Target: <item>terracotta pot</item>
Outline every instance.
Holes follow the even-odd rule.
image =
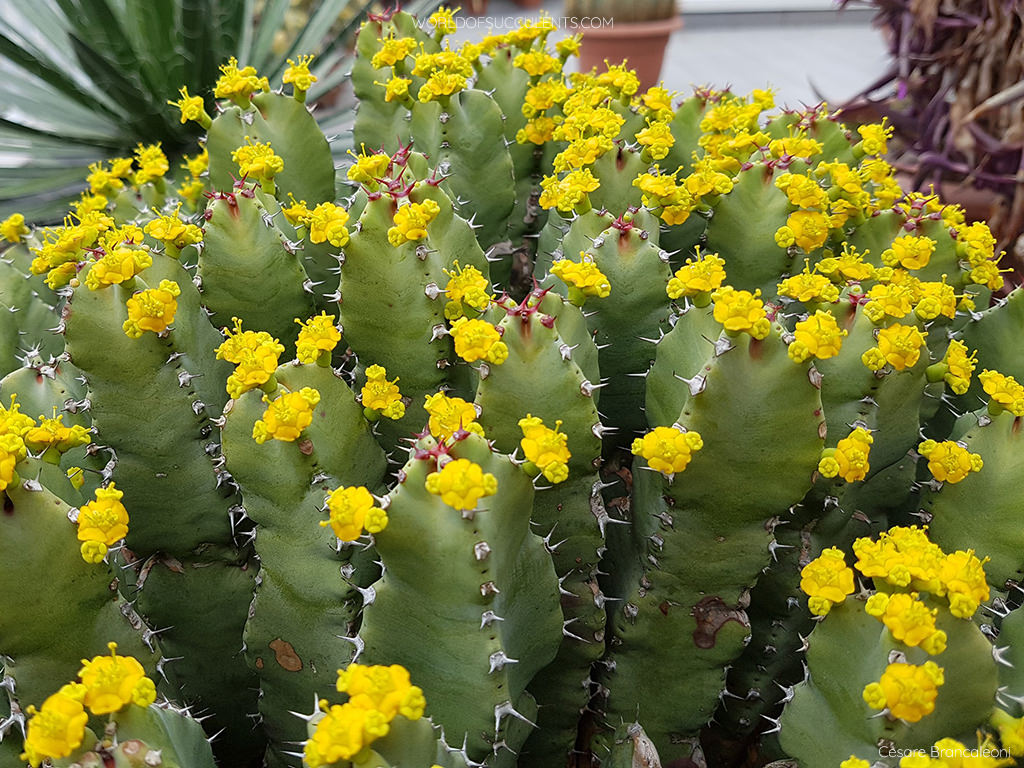
[[[648,22],[615,22],[611,25],[582,29],[583,41],[579,62],[579,69],[585,72],[594,67],[603,69],[605,60],[614,65],[627,58],[629,67],[636,70],[642,90],[658,84],[666,46],[670,35],[682,26],[682,19],[679,15],[666,19]]]

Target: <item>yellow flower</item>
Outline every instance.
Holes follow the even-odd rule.
[[[190,175],[198,179],[202,174],[208,170],[209,164],[209,157],[207,149],[203,149],[202,151],[194,156],[184,156],[184,162],[181,167],[189,171]]]
[[[21,757],[36,768],[45,760],[63,758],[69,756],[83,743],[88,716],[80,700],[62,690],[48,697],[39,710],[31,706],[26,709],[31,718],[29,722],[24,746],[25,752]]]
[[[685,265],[680,268],[669,281],[666,288],[667,294],[671,299],[677,299],[683,296],[692,297],[704,293],[709,293],[718,289],[726,279],[725,262],[717,253],[707,254],[701,254],[699,246],[695,248],[696,258],[687,258]]]
[[[688,194],[695,199],[707,196],[714,196],[727,194],[733,189],[733,182],[730,176],[720,172],[713,167],[709,158],[700,161],[693,172],[683,180],[683,184]]]
[[[0,237],[11,243],[17,243],[21,242],[23,236],[29,234],[30,230],[25,224],[25,219],[23,214],[15,213],[0,222]]]
[[[813,179],[802,174],[784,173],[775,179],[775,186],[785,192],[790,203],[795,206],[804,209],[817,209],[822,212],[829,204],[828,193]]]
[[[574,55],[578,55],[581,46],[582,36],[578,34],[563,39],[556,42],[555,47],[558,54],[564,58]]]
[[[563,421],[557,420],[553,430],[545,426],[542,419],[528,415],[524,418],[519,420],[518,424],[524,435],[520,443],[528,462],[541,472],[547,480],[553,483],[560,483],[568,478],[569,472],[567,464],[572,455],[567,447],[568,436],[558,431]]]
[[[391,77],[385,84],[385,102],[400,101],[404,101],[409,94],[409,87],[412,83],[412,79],[399,77]]]
[[[869,459],[870,449],[873,442],[870,431],[857,426],[847,437],[840,440],[835,449],[826,449],[819,463],[818,471],[825,477],[832,478],[839,476],[848,483],[863,480],[870,469]]]
[[[304,55],[299,57],[297,61],[291,59],[287,59],[288,67],[285,71],[282,80],[283,84],[292,84],[295,91],[300,92],[308,91],[318,78],[310,73],[309,66],[315,56],[311,55]]]
[[[249,65],[239,70],[236,57],[230,57],[228,64],[220,66],[221,75],[216,84],[214,92],[215,98],[228,98],[244,107],[248,107],[250,95],[257,91],[269,91],[269,83],[266,77],[260,78],[255,68]]]
[[[805,264],[805,269],[801,272],[786,279],[777,285],[778,293],[800,302],[827,303],[833,303],[839,299],[839,288],[835,285],[823,274],[817,274],[811,271],[809,264]]]
[[[386,369],[379,365],[371,365],[365,370],[367,381],[362,388],[361,395],[361,401],[365,409],[373,411],[393,420],[401,419],[405,414],[405,407],[397,384],[398,378],[388,382]]]
[[[883,263],[892,267],[900,266],[906,269],[916,270],[927,266],[936,246],[936,241],[928,237],[911,235],[906,235],[895,238],[890,249],[884,250],[881,256]]]
[[[715,320],[723,325],[726,331],[735,334],[746,332],[756,339],[764,339],[770,333],[770,325],[763,302],[759,298],[761,294],[759,289],[752,294],[744,290],[737,290],[731,286],[726,285],[719,288],[712,295],[714,306],[713,316]]]
[[[15,473],[15,465],[27,455],[23,440],[17,434],[0,434],[0,491],[4,490],[14,481]]]
[[[858,132],[862,138],[860,146],[866,154],[875,156],[884,155],[887,150],[887,140],[892,136],[894,128],[886,125],[887,118],[883,118],[882,124],[875,123],[862,125],[858,127]]]
[[[134,179],[135,184],[139,186],[163,177],[169,169],[169,163],[167,158],[160,147],[160,143],[146,146],[139,144],[135,152],[135,159],[139,167]]]
[[[39,417],[39,425],[27,431],[23,436],[26,447],[33,452],[38,452],[53,449],[63,453],[76,446],[88,444],[91,440],[88,430],[79,424],[68,427],[63,424],[63,414],[51,418]]]
[[[992,261],[985,261],[972,268],[969,274],[970,280],[975,284],[987,286],[991,290],[999,290],[1003,285],[1004,280],[1001,273],[1011,271],[1008,269],[1004,270],[1000,270],[997,263]]]
[[[929,610],[925,604],[919,600],[916,592],[910,594],[899,592],[890,595],[879,591],[866,602],[865,611],[886,625],[895,639],[912,647],[920,647],[931,655],[937,655],[945,651],[947,640],[946,633],[936,628],[935,619],[937,615],[937,609]]]
[[[192,207],[196,208],[205,191],[205,186],[201,180],[195,179],[184,183],[176,189],[180,197]]]
[[[440,207],[437,202],[428,198],[421,203],[411,203],[399,207],[394,214],[394,226],[388,230],[388,239],[391,246],[398,247],[408,242],[414,242],[426,238],[428,234],[427,227],[440,212]]]
[[[144,232],[154,238],[179,250],[189,245],[193,245],[202,242],[204,234],[202,229],[193,224],[188,224],[180,220],[178,214],[180,206],[172,214],[160,216],[146,224]]]
[[[398,62],[403,60],[416,49],[417,44],[415,38],[398,38],[391,36],[385,39],[378,38],[377,42],[381,44],[381,48],[374,55],[371,60],[371,66],[377,69],[394,66]]]
[[[527,121],[526,125],[517,131],[516,138],[517,143],[521,144],[532,143],[539,146],[551,141],[556,124],[553,118],[543,116],[536,116]]]
[[[253,140],[246,135],[244,144],[233,151],[231,156],[233,161],[238,165],[243,178],[253,178],[260,181],[270,181],[285,168],[283,158],[275,154],[269,142],[264,143]]]
[[[205,127],[209,127],[211,120],[205,109],[202,97],[189,95],[187,87],[183,86],[179,89],[180,97],[179,101],[167,101],[169,105],[177,107],[180,111],[180,121],[183,125],[190,120],[198,122]]]
[[[299,324],[301,329],[297,341],[297,357],[300,363],[315,363],[323,353],[332,351],[342,338],[340,332],[334,323],[335,316],[321,312],[321,314],[310,318],[304,322],[295,317],[295,322]]]
[[[1024,718],[1014,718],[1004,711],[997,708],[991,717],[991,723],[998,728],[1000,744],[1014,757],[1024,756]]]
[[[560,104],[565,100],[568,93],[566,86],[560,79],[548,79],[529,87],[524,97],[523,114],[527,117],[532,117],[549,109],[556,104]]]
[[[436,32],[443,35],[454,34],[457,28],[457,25],[453,15],[460,9],[453,9],[442,6],[428,17],[428,23],[434,28]]]
[[[994,403],[1009,411],[1015,416],[1024,416],[1024,386],[1017,382],[1014,377],[1002,374],[994,370],[986,369],[977,377],[987,395],[991,397],[990,408]]]
[[[157,289],[148,289],[135,294],[127,301],[128,318],[123,324],[124,333],[131,338],[140,338],[146,330],[156,333],[163,333],[174,320],[177,307],[176,297],[180,295],[180,288],[175,281],[162,280]]]
[[[118,711],[129,704],[145,700],[151,690],[155,693],[152,681],[146,677],[144,668],[134,657],[116,655],[117,643],[109,642],[110,655],[98,656],[89,661],[83,660],[83,665],[78,674],[84,689],[84,703],[94,715],[110,714]],[[152,699],[145,704],[139,706],[148,706]]]
[[[131,279],[144,269],[152,265],[152,259],[147,249],[124,246],[118,246],[103,255],[100,259],[91,264],[85,278],[85,284],[91,290],[98,290],[107,286],[120,284]]]
[[[945,556],[939,565],[937,577],[941,585],[940,594],[944,593],[950,605],[950,612],[958,618],[967,619],[972,617],[981,603],[989,600],[990,592],[984,571],[984,564],[987,560],[979,560],[972,551],[959,550]]]
[[[321,527],[330,526],[339,540],[349,542],[357,540],[365,529],[368,533],[379,533],[387,527],[388,517],[385,511],[375,505],[373,497],[364,486],[339,487],[327,495],[326,502],[330,520],[320,522]]]
[[[928,460],[928,469],[938,481],[954,484],[959,482],[966,478],[970,472],[976,472],[981,470],[983,466],[981,455],[971,453],[959,443],[952,441],[937,442],[933,440],[926,440],[918,446],[918,453]]]
[[[995,248],[997,241],[986,222],[975,222],[969,225],[957,228],[957,234],[958,250],[966,257],[972,267],[976,267],[987,261],[995,260]]]
[[[261,419],[255,422],[253,430],[253,438],[259,445],[270,439],[274,439],[286,442],[293,442],[301,435],[302,431],[312,423],[313,409],[320,401],[320,394],[316,389],[305,387],[298,391],[285,393],[271,401],[264,395],[264,400],[268,405]]]
[[[926,333],[921,332],[916,326],[895,324],[878,331],[878,346],[870,349],[861,358],[866,366],[872,370],[879,370],[889,363],[896,371],[911,368],[918,362]]]
[[[466,315],[466,307],[471,307],[479,312],[485,309],[493,297],[488,292],[490,286],[487,280],[477,268],[471,265],[463,268],[455,259],[452,270],[444,269],[444,273],[450,278],[444,290],[449,301],[445,305],[444,313],[447,320],[454,320]]]
[[[308,219],[306,223],[309,228],[309,241],[316,244],[327,242],[336,247],[344,247],[349,241],[349,233],[345,225],[349,219],[349,214],[345,209],[333,203],[327,202],[318,205],[313,210],[308,212]]]
[[[354,706],[349,701],[342,705],[335,705],[325,710],[325,716],[319,721],[311,738],[306,742],[303,757],[305,763],[311,768],[319,768],[335,764],[353,757],[374,740],[387,734],[389,730],[388,722],[383,713]],[[321,706],[326,707],[326,702],[322,702]]]
[[[439,69],[432,73],[418,92],[417,97],[422,104],[435,100],[443,96],[449,96],[464,89],[467,85],[467,80],[464,75]]]
[[[944,279],[939,282],[929,281],[917,283],[919,298],[914,310],[917,317],[924,321],[932,321],[941,315],[954,320],[957,309],[957,299],[953,287],[947,284]]]
[[[594,262],[593,257],[581,250],[580,255],[580,262],[574,262],[568,259],[560,259],[554,262],[550,271],[569,287],[569,298],[574,304],[582,305],[586,297],[591,296],[606,298],[610,293],[611,287],[607,278]]]
[[[600,182],[592,173],[588,167],[571,171],[562,180],[555,176],[547,176],[541,181],[542,191],[539,202],[542,208],[549,209],[554,207],[563,212],[570,212],[587,198],[587,194],[599,188]]]
[[[943,378],[955,394],[963,395],[968,391],[972,374],[976,367],[977,361],[975,351],[968,354],[966,344],[959,340],[951,340],[947,349],[943,362],[946,368]]]
[[[34,419],[20,412],[20,405],[17,401],[17,395],[12,393],[10,397],[10,407],[4,407],[0,402],[0,435],[13,435],[17,437],[22,437],[35,426]]]
[[[888,665],[879,682],[870,684],[864,688],[863,698],[873,709],[887,709],[892,717],[911,723],[917,722],[934,710],[934,703],[940,686],[944,683],[944,671],[933,662],[930,661],[921,666],[899,663]]]
[[[82,554],[86,562],[97,563],[106,555],[108,548],[127,535],[129,519],[127,511],[120,500],[124,493],[116,488],[112,482],[107,488],[100,488],[95,491],[95,499],[80,507],[77,523],[78,527],[77,539],[82,542]]]
[[[269,381],[276,371],[280,356],[284,351],[284,346],[265,332],[241,331],[241,321],[234,317],[234,332],[226,330],[228,338],[217,349],[217,359],[224,359],[236,365],[235,369],[226,381],[226,391],[232,399],[236,399],[246,392],[261,386]]]
[[[573,141],[561,152],[554,158],[553,166],[556,171],[563,172],[582,168],[593,163],[601,156],[612,149],[614,145],[612,141],[603,135],[597,135],[584,138],[579,138]],[[537,120],[545,120],[554,125],[550,118],[537,118]]]
[[[653,160],[660,160],[665,158],[676,141],[667,122],[655,121],[648,120],[647,127],[636,133],[636,141],[646,149]]]
[[[609,66],[607,71],[597,74],[597,84],[615,89],[623,96],[633,96],[639,88],[639,80],[634,70],[627,69],[624,63],[619,65]]]
[[[789,358],[800,364],[809,358],[828,359],[838,355],[842,345],[842,338],[849,333],[844,329],[840,329],[834,317],[828,312],[817,310],[815,314],[796,323],[794,333],[795,339],[788,347]]]
[[[367,666],[353,663],[343,670],[339,670],[336,686],[338,691],[349,695],[349,704],[366,710],[380,712],[389,723],[399,714],[409,720],[418,720],[422,716],[425,704],[422,690],[418,687],[411,685],[409,671],[400,665],[385,666],[381,665]]]
[[[560,60],[541,50],[531,49],[526,52],[520,53],[513,58],[513,66],[523,70],[532,77],[538,77],[548,73],[557,73],[561,71],[562,64]]]
[[[827,615],[833,605],[840,604],[854,591],[854,572],[846,565],[844,553],[833,547],[822,551],[821,555],[807,564],[801,571],[801,580],[800,587],[809,598],[809,608],[812,614],[822,616]]]
[[[695,453],[703,447],[702,437],[696,431],[684,431],[676,427],[659,427],[655,428],[642,437],[634,439],[631,448],[632,453],[643,457],[651,468],[666,475],[672,475],[684,471]]]
[[[508,349],[506,344],[501,341],[501,335],[495,326],[483,320],[462,317],[454,321],[451,330],[455,345],[455,352],[464,360],[469,363],[481,360],[497,365],[501,364],[508,358]]]
[[[483,428],[475,421],[478,414],[475,406],[461,398],[447,396],[442,392],[425,396],[424,408],[429,415],[428,428],[432,435],[442,442],[449,440],[457,431],[463,430],[483,436]]]
[[[670,119],[673,111],[672,106],[672,98],[675,92],[671,93],[662,86],[652,86],[641,96],[641,100],[645,107],[653,113],[660,119],[667,117]]]
[[[829,222],[823,212],[800,210],[789,214],[786,224],[777,231],[775,235],[776,243],[782,247],[789,247],[795,244],[805,252],[810,252],[824,245],[829,235]]]
[[[378,151],[367,154],[365,146],[361,146],[361,151],[357,154],[349,149],[349,154],[354,158],[354,162],[347,170],[347,178],[352,181],[367,185],[376,184],[377,179],[384,177],[387,173],[391,160],[386,153]]]
[[[859,759],[852,755],[848,759],[843,761],[838,768],[871,768],[870,764],[867,760]]]
[[[440,471],[430,473],[426,478],[425,487],[428,492],[441,497],[444,503],[458,510],[471,510],[476,507],[480,498],[495,495],[498,487],[497,480],[493,474],[484,472],[480,466],[466,459],[456,459],[445,464]]]

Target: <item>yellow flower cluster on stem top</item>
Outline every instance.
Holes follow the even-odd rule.
[[[280,356],[284,351],[284,346],[267,332],[242,331],[242,320],[236,317],[233,320],[233,329],[225,329],[226,340],[216,350],[216,358],[228,361],[237,367],[229,376],[226,383],[227,393],[232,399],[236,399],[246,392],[256,388],[262,387],[271,392],[276,388],[275,374]]]
[[[78,681],[64,685],[58,692],[48,697],[39,710],[30,705],[26,711],[30,716],[22,758],[36,768],[47,760],[59,760],[69,756],[83,744],[90,712],[94,715],[113,715],[130,705],[147,708],[156,700],[156,687],[136,658],[117,654],[117,644],[111,641],[108,645],[110,653],[82,661],[82,666],[78,673]]]
[[[467,459],[455,459],[444,464],[443,468],[428,475],[425,482],[426,490],[430,493],[439,496],[445,504],[461,511],[475,510],[480,498],[494,495],[497,491],[498,485],[497,480],[493,474],[484,472],[479,465]]]
[[[361,391],[361,399],[367,418],[374,421],[381,416],[394,420],[402,419],[405,414],[405,405],[397,385],[398,377],[390,382],[387,378],[387,372],[385,368],[376,364],[368,367],[365,372],[367,380]]]
[[[531,474],[542,473],[547,480],[556,484],[565,481],[569,476],[568,464],[571,454],[567,446],[568,436],[558,431],[562,424],[561,420],[556,421],[554,430],[545,426],[542,419],[529,414],[524,418],[519,420],[518,425],[524,435],[520,443],[527,461],[526,468]]]
[[[126,509],[121,502],[123,494],[112,481],[106,488],[100,488],[95,491],[95,499],[82,506],[79,511],[77,519],[77,538],[82,542],[80,550],[82,558],[89,563],[101,563],[110,547],[125,537],[128,532],[129,517]]]
[[[253,438],[260,445],[271,439],[293,443],[312,422],[314,408],[320,401],[320,392],[307,386],[297,391],[284,393],[272,400],[264,394],[264,402],[268,403],[262,418],[256,421],[253,428]]]
[[[325,699],[318,702],[323,715],[316,723],[315,731],[304,747],[303,761],[310,768],[319,768],[352,759],[378,739],[387,735],[395,718],[400,716],[412,722],[421,718],[426,705],[422,690],[411,684],[408,671],[400,665],[382,666],[369,666],[353,663],[343,670],[338,670],[337,691],[348,694],[348,701],[340,705],[330,705]]]
[[[349,542],[354,541],[360,537],[364,531],[373,534],[381,532],[387,527],[388,517],[385,510],[375,505],[375,500],[371,493],[363,486],[337,488],[329,493],[326,498],[326,504],[330,519],[320,522],[321,527],[330,527],[340,541]]]
[[[642,437],[634,439],[630,451],[635,455],[643,457],[652,469],[670,477],[685,470],[695,453],[703,447],[703,441],[699,433],[692,431],[686,431],[676,426],[668,427],[658,426]]]

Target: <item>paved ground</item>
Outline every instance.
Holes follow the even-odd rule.
[[[879,32],[870,26],[870,11],[794,11],[770,13],[685,13],[687,0],[682,0],[684,25],[670,40],[662,76],[669,88],[688,93],[691,85],[732,86],[735,91],[745,94],[754,88],[774,87],[779,104],[817,103],[820,94],[835,105],[860,90],[886,70],[886,51]],[[478,39],[489,32],[485,22],[492,23],[495,32],[509,31],[520,18],[538,18],[539,10],[525,10],[509,0],[490,0],[485,17],[478,20],[466,19],[456,35],[456,40]],[[556,19],[564,17],[561,0],[544,0],[542,8]],[[553,40],[574,30],[560,30]],[[704,0],[702,8],[714,7],[712,2]]]

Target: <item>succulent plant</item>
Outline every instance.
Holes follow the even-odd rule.
[[[336,196],[332,155],[308,108],[309,60],[294,60],[278,93],[255,69],[223,64],[216,118],[183,96],[179,113],[206,129],[200,152],[174,171],[158,147],[142,145],[132,162],[103,165],[63,227],[33,230],[15,215],[4,220],[3,293],[13,301],[0,395],[0,570],[0,652],[4,662],[1,760],[131,764],[126,745],[195,766],[210,762],[192,721],[201,719],[218,766],[572,766],[739,765],[750,751],[808,766],[949,765],[907,751],[983,747],[1023,752],[1019,666],[1021,548],[1016,524],[1024,366],[1017,342],[1022,292],[992,300],[1004,277],[991,231],[935,197],[902,191],[884,157],[891,129],[881,123],[850,130],[823,107],[777,111],[771,93],[639,91],[626,67],[567,77],[561,71],[579,40],[549,41],[552,25],[541,22],[451,49],[452,13],[442,8],[421,25],[404,11],[370,18],[360,29],[352,82],[360,101],[345,197]],[[89,737],[88,662],[67,682],[79,660],[110,657],[109,642],[133,657],[131,685],[106,739]],[[143,676],[155,689],[127,704]]]

